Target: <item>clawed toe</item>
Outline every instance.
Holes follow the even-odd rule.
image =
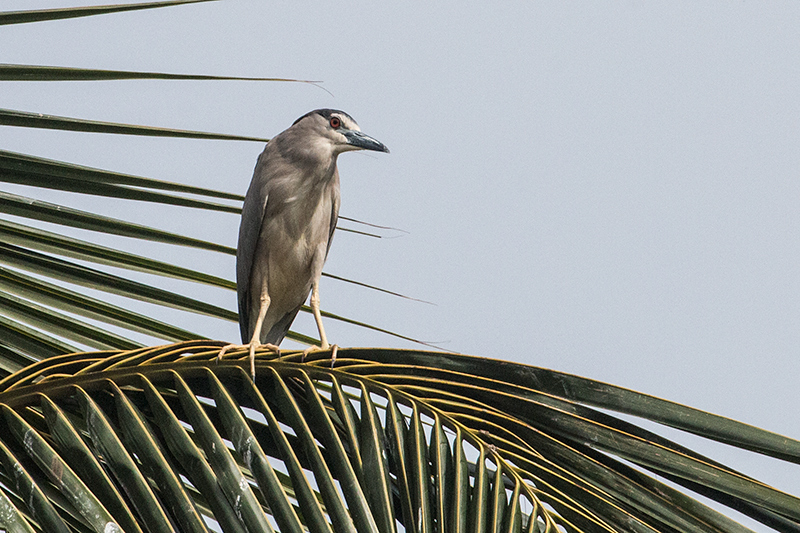
[[[310,346],[303,351],[301,358],[301,362],[304,363],[307,356],[311,353],[322,351],[331,350],[331,369],[335,362],[338,349],[338,345],[333,344],[325,347],[322,347],[315,345]]]
[[[221,360],[225,353],[232,350],[248,349],[250,365],[250,373],[252,378],[255,379],[255,353],[258,348],[265,348],[273,352],[278,356],[280,356],[281,351],[279,347],[271,343],[262,344],[257,342],[252,342],[247,344],[230,344],[223,347],[217,355],[217,361]]]
[[[242,349],[248,346],[248,345],[227,344],[229,345],[224,346],[219,352],[217,356],[217,361],[221,360],[225,353],[228,351],[236,349]]]
[[[333,368],[336,361],[336,359],[338,351],[338,345],[334,344],[331,348],[331,368]]]
[[[249,358],[250,362],[250,370],[251,378],[255,381],[255,353],[256,349],[261,348],[265,348],[273,352],[278,356],[280,356],[281,351],[279,347],[271,343],[259,344],[261,343],[251,343],[250,346]]]

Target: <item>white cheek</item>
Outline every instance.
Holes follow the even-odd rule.
[[[325,137],[320,136],[315,138],[311,145],[314,153],[321,156],[325,157],[329,157],[332,153],[333,149],[333,141]]]

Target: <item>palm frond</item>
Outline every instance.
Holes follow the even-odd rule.
[[[268,142],[266,138],[195,131],[99,121],[37,113],[18,110],[0,109],[0,125],[31,128],[52,129],[66,131],[159,137],[171,137],[197,139]]]
[[[18,24],[93,16],[107,14],[148,9],[177,6],[189,4],[207,2],[217,0],[169,0],[163,1],[121,4],[64,8],[40,10],[33,10],[10,12],[0,12],[0,25]]]
[[[249,378],[246,352],[228,353],[221,362],[216,357],[223,343],[193,341],[177,345],[54,357],[0,381],[3,418],[0,442],[1,484],[8,514],[34,531],[101,531],[112,522],[129,532],[144,524],[154,531],[206,531],[204,523],[217,523],[225,531],[459,531],[648,531],[743,532],[750,530],[658,479],[665,476],[693,492],[709,495],[782,532],[800,527],[800,501],[677,444],[597,409],[591,399],[599,385],[627,396],[622,413],[637,411],[647,419],[686,416],[749,433],[743,448],[762,450],[782,460],[798,461],[799,442],[784,438],[779,443],[771,433],[649,396],[545,369],[439,352],[374,349],[341,349],[333,369],[327,351],[300,365],[298,352],[258,355],[255,382]],[[486,376],[489,367],[501,367],[505,379]],[[725,442],[712,428],[704,436]]]
[[[205,81],[274,81],[298,83],[318,84],[318,81],[290,79],[291,78],[226,76],[132,71],[49,66],[37,65],[0,64],[0,80],[5,81],[97,81],[120,80],[182,80]]]

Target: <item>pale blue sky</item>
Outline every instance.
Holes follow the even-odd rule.
[[[646,392],[799,438],[798,381],[800,374],[800,175],[800,4],[789,2],[509,2],[498,8],[475,2],[407,2],[397,7],[367,2],[274,2],[231,0],[204,5],[2,28],[0,62],[176,72],[322,79],[328,92],[304,85],[237,82],[2,83],[0,107],[114,121],[272,137],[310,109],[333,106],[351,114],[366,132],[388,145],[392,154],[346,154],[340,159],[343,215],[407,230],[409,235],[381,241],[338,232],[325,270],[434,302],[436,306],[401,300],[327,280],[322,285],[322,308],[466,353],[512,360],[574,373]],[[147,139],[0,128],[0,147],[124,172],[245,193],[260,144]],[[800,495],[800,467],[684,440],[743,472]],[[212,220],[176,209],[175,218],[157,223],[235,247],[238,217],[222,214]],[[342,345],[411,346],[404,342],[326,320],[329,338]],[[239,328],[186,318],[185,326],[236,341]],[[3,10],[77,4],[73,2],[4,0]],[[233,277],[233,259],[193,265],[223,277]],[[234,309],[234,294],[203,290],[193,295]],[[136,217],[124,202],[102,202],[109,215]],[[131,244],[132,251],[161,250],[160,246]],[[188,251],[183,261],[190,265],[203,255]],[[311,320],[302,318],[300,331],[314,332]],[[80,207],[68,194],[53,197]]]

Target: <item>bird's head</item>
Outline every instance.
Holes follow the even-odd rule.
[[[296,120],[293,124],[291,129],[301,130],[303,135],[319,149],[328,150],[334,155],[349,151],[360,150],[368,150],[384,152],[389,152],[388,148],[383,144],[375,139],[361,132],[360,128],[353,118],[345,112],[331,109],[319,109],[310,112]]]

